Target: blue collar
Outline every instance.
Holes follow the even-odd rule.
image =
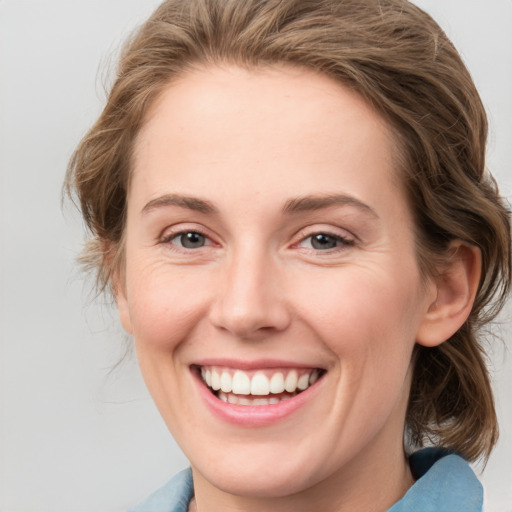
[[[426,448],[412,454],[409,460],[412,473],[416,481],[403,498],[390,508],[387,512],[482,512],[483,500],[483,488],[467,462],[457,454],[436,448]]]

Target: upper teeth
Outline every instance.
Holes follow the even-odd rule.
[[[242,370],[236,370],[224,368],[210,367],[201,367],[201,375],[206,384],[215,391],[220,390],[225,393],[232,393],[240,395],[252,395],[263,396],[271,394],[277,394],[285,392],[292,393],[305,390],[317,380],[319,376],[319,370],[315,369],[270,370],[251,372],[246,372]]]

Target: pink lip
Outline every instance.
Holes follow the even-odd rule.
[[[203,359],[198,361],[194,361],[194,365],[201,366],[212,366],[232,368],[244,370],[246,371],[260,369],[285,368],[294,368],[298,369],[302,368],[306,369],[313,368],[317,368],[317,366],[309,364],[310,365],[275,359],[264,359],[252,361],[238,360],[223,358],[211,358],[207,359]]]
[[[250,406],[230,404],[222,401],[216,397],[204,383],[198,373],[193,371],[194,378],[198,387],[200,395],[214,416],[229,423],[245,427],[261,427],[273,425],[285,419],[304,406],[310,400],[314,398],[320,388],[323,381],[322,377],[306,390],[287,400],[271,405]],[[231,366],[233,365],[217,362],[211,366]],[[290,366],[289,362],[285,366],[281,361],[276,367]],[[257,368],[265,368],[261,366]]]

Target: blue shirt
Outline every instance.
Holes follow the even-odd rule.
[[[455,454],[435,448],[427,448],[414,453],[409,459],[412,473],[416,481],[403,498],[391,507],[387,512],[482,512],[483,500],[483,488],[467,462],[461,457]],[[191,469],[187,469],[179,473],[161,488],[128,512],[187,512],[189,503],[194,494]]]

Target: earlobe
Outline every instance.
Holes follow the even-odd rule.
[[[448,263],[440,271],[438,276],[432,279],[436,290],[436,298],[429,306],[425,314],[418,331],[416,340],[418,344],[429,347],[437,346],[451,337],[464,323],[470,315],[478,289],[481,273],[481,254],[478,248],[460,241],[455,241],[450,245]]]
[[[118,310],[119,318],[124,330],[129,334],[133,334],[129,308],[127,299],[126,295],[125,284],[114,284],[114,295],[116,303]]]
[[[114,266],[111,276],[111,287],[117,307],[120,320],[124,330],[129,334],[133,334],[132,329],[130,314],[126,291],[126,281],[123,272],[121,260],[116,262],[111,262],[105,263]],[[104,254],[114,254],[116,251],[105,251]]]

